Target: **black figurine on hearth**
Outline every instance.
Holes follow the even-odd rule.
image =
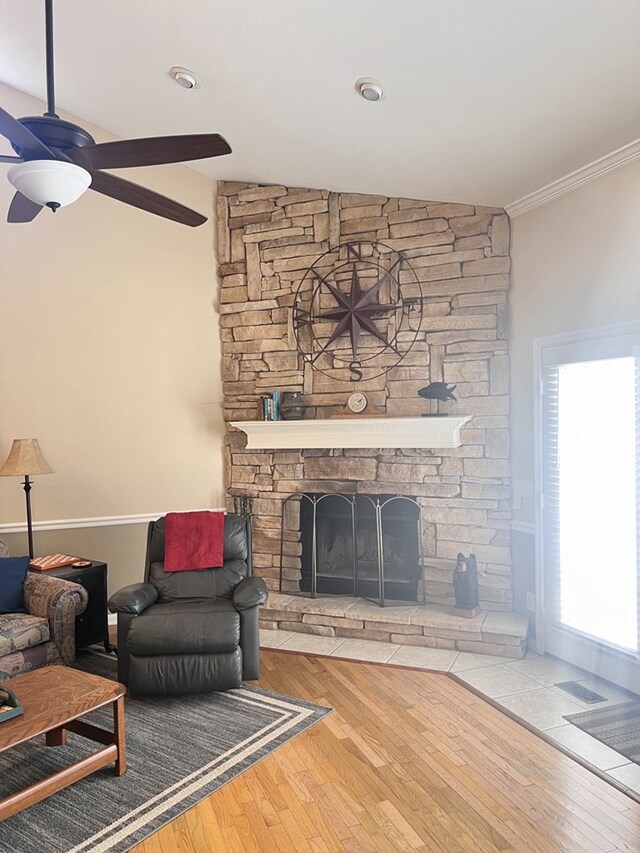
[[[466,618],[472,618],[478,614],[479,600],[476,556],[471,552],[468,558],[458,552],[456,566],[453,572],[453,581],[455,601],[454,615]]]
[[[424,417],[442,416],[446,416],[447,413],[440,413],[440,402],[451,400],[455,401],[457,399],[453,393],[457,385],[455,384],[450,386],[444,382],[433,382],[418,391],[419,396],[431,400],[431,411],[427,413],[423,413]],[[434,400],[436,410],[433,412]]]

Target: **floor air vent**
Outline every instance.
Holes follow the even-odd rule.
[[[575,681],[565,681],[567,682],[556,683],[556,686],[586,703],[591,704],[606,701],[607,698],[595,692]]]

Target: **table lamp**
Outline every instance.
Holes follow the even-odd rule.
[[[8,457],[0,471],[0,476],[24,476],[23,486],[26,497],[26,505],[29,551],[30,558],[34,558],[32,522],[30,495],[31,487],[30,476],[34,475],[54,473],[52,469],[46,460],[41,450],[37,439],[14,439]]]

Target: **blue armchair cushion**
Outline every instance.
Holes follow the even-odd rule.
[[[23,586],[30,561],[28,556],[22,557],[5,557],[0,559],[0,613],[27,613],[24,602]]]

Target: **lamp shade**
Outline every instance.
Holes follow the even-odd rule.
[[[0,469],[0,476],[15,476],[45,474],[54,473],[52,469],[46,460],[41,450],[37,439],[17,439],[13,441],[7,460]]]
[[[15,189],[32,201],[40,205],[55,208],[73,203],[87,190],[91,182],[91,174],[81,167],[64,161],[52,160],[32,160],[13,166],[7,173],[8,179]]]

